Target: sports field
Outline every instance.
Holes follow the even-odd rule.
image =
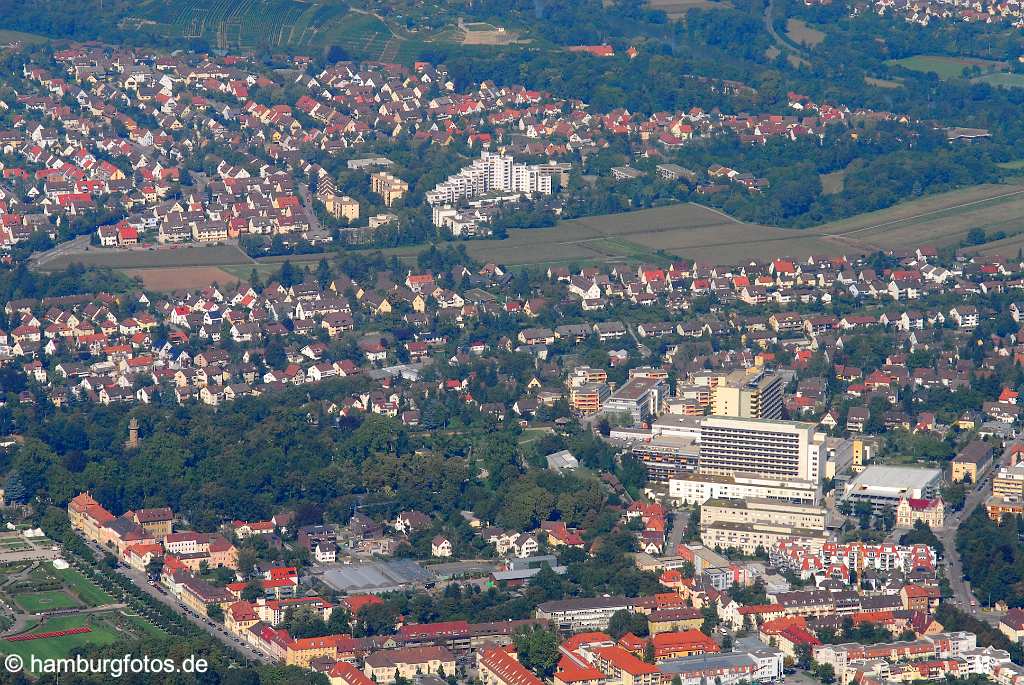
[[[14,596],[15,603],[27,613],[36,614],[55,610],[79,607],[83,605],[64,590],[51,590],[47,591],[19,593]]]

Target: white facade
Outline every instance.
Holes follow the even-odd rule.
[[[533,165],[516,164],[511,156],[484,151],[480,158],[436,186],[433,190],[427,191],[426,200],[431,206],[453,204],[489,193],[503,191],[529,195],[534,193],[551,194],[553,187],[552,176],[542,172],[539,166]]]
[[[764,477],[751,474],[735,474],[731,476],[723,476],[698,472],[691,474],[684,474],[669,480],[669,497],[675,504],[702,504],[712,498],[743,500],[757,498],[794,502],[805,504],[816,504],[819,499],[819,482],[797,479]]]
[[[897,507],[902,498],[920,499],[933,498],[941,483],[942,474],[939,469],[921,468],[909,466],[870,465],[853,480],[844,486],[842,500],[865,501],[871,503],[878,511],[887,506]]]
[[[709,416],[702,421],[700,432],[700,449],[699,468],[704,471],[729,475],[737,472],[758,474],[762,476],[792,478],[820,482],[825,461],[824,435],[817,435],[814,424],[788,421]]]

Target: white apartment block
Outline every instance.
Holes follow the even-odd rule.
[[[699,467],[702,471],[730,475],[737,472],[772,477],[783,477],[820,482],[825,462],[824,434],[817,434],[815,424],[789,421],[728,417],[710,416],[703,419],[700,429],[700,444]]]
[[[535,165],[516,164],[511,156],[483,151],[480,158],[436,186],[433,190],[427,191],[426,196],[427,203],[431,205],[452,205],[493,192],[510,192],[528,195],[538,193],[547,195],[552,193],[553,186],[552,175],[543,172],[539,166]]]
[[[752,474],[740,474],[724,475],[704,473],[699,471],[695,473],[681,474],[669,479],[669,497],[674,504],[702,504],[711,499],[747,500],[756,498],[810,504],[817,504],[820,491],[818,482],[791,478],[769,477]]]

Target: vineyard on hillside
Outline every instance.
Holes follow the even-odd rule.
[[[373,15],[349,10],[347,6],[339,2],[303,2],[299,0],[149,0],[140,4],[133,19],[155,28],[169,37],[190,41],[202,41],[215,49],[317,50],[329,46],[339,46],[354,57],[366,59],[381,59],[399,51],[407,41],[393,32],[382,20]]]

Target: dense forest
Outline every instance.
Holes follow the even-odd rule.
[[[1011,606],[1024,606],[1024,544],[1021,539],[1024,534],[1024,520],[1015,516],[1005,516],[1001,524],[997,524],[987,517],[984,508],[978,508],[958,529],[956,539],[957,548],[962,558],[965,578],[971,582],[973,591],[979,602],[988,606],[999,601],[1004,601]]]
[[[262,519],[285,507],[301,509],[311,523],[324,518],[345,523],[355,505],[368,500],[394,504],[395,510],[411,507],[434,513],[459,527],[458,511],[467,509],[509,528],[531,528],[554,515],[573,525],[611,529],[611,523],[597,520],[605,499],[597,481],[586,477],[525,470],[516,442],[517,429],[504,429],[481,415],[447,419],[449,431],[434,436],[410,435],[397,420],[376,415],[340,418],[330,413],[331,403],[361,389],[361,381],[340,380],[269,397],[245,398],[214,411],[200,406],[145,406],[131,412],[140,422],[143,443],[137,451],[126,451],[122,445],[129,416],[120,407],[85,404],[53,413],[41,406],[23,413],[2,409],[2,432],[19,431],[27,440],[0,463],[2,470],[10,472],[7,489],[26,501],[39,497],[61,506],[81,490],[89,490],[113,512],[136,507],[165,505],[182,512],[196,527],[210,530],[229,518]],[[604,446],[585,436],[575,440],[585,455],[603,455]]]

